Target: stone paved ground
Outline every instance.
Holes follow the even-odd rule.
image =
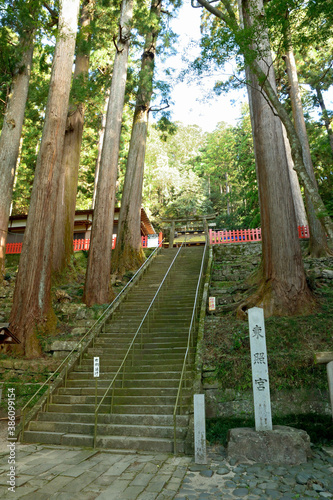
[[[296,467],[271,466],[256,464],[241,465],[231,463],[226,459],[224,449],[220,447],[209,449],[207,466],[196,466],[191,457],[175,457],[167,454],[114,452],[64,447],[28,445],[17,444],[15,452],[16,477],[15,493],[8,490],[9,457],[7,453],[0,453],[0,499],[11,499],[41,500],[52,499],[67,500],[71,499],[86,500],[206,500],[243,498],[247,500],[322,498],[333,498],[333,449],[315,450],[314,457],[306,464]]]

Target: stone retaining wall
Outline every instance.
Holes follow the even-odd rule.
[[[213,245],[214,261],[211,276],[209,295],[216,297],[216,311],[206,313],[215,316],[219,316],[236,308],[237,304],[249,293],[250,285],[244,282],[256,269],[260,262],[261,252],[261,242],[244,243]],[[230,417],[245,416],[254,417],[252,390],[240,393],[232,389],[222,390],[214,379],[214,367],[204,366],[202,372],[202,385],[206,398],[206,416],[210,418],[220,416]],[[326,415],[331,415],[328,390],[323,392],[315,389],[271,392],[272,415],[305,414],[310,413]],[[309,280],[315,281],[319,279],[322,283],[333,284],[333,257],[326,257],[321,259],[304,258],[304,266]],[[302,250],[305,254],[308,245],[308,241],[301,241]]]

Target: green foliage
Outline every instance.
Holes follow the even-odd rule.
[[[217,216],[216,221],[219,227],[238,228],[258,227],[260,223],[258,196],[250,119],[246,106],[238,125],[234,128],[221,122],[213,133],[204,134],[197,127],[191,126],[186,127],[178,123],[173,135],[167,135],[169,123],[163,120],[151,127],[147,146],[144,191],[144,203],[154,218],[177,218],[215,212]],[[156,134],[162,129],[162,137]]]
[[[9,380],[3,383],[2,387],[3,395],[0,405],[0,407],[7,413],[8,405],[7,397],[8,389],[15,389],[15,404],[17,411],[21,408],[26,404],[39,388],[40,384],[36,383],[25,383],[31,378],[36,378],[36,373],[33,377],[32,374],[26,373],[24,382],[19,380],[19,378],[14,376]],[[38,399],[45,393],[47,389],[47,384],[32,401],[29,406],[30,407],[37,403]],[[44,381],[50,373],[46,370],[43,372],[39,373],[37,377]]]
[[[332,337],[331,333],[333,329],[333,292],[331,287],[324,287],[315,290],[316,295],[320,306],[318,311],[311,315],[295,317],[273,317],[266,319],[265,324],[271,391],[290,390],[296,388],[311,388],[315,387],[319,390],[327,391],[327,383],[325,365],[314,366],[314,352],[328,351],[333,349]],[[237,391],[251,390],[251,373],[250,350],[247,324],[229,315],[217,319],[211,326],[207,326],[205,338],[205,364],[215,367],[215,377],[220,382],[222,389],[233,389]]]

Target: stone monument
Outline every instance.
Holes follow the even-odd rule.
[[[235,459],[239,462],[253,462],[279,464],[294,465],[306,462],[311,455],[310,438],[305,431],[284,426],[272,426],[272,422],[270,396],[267,353],[266,347],[264,317],[263,309],[255,307],[248,310],[251,353],[252,378],[254,402],[255,428],[239,428],[229,430],[227,439],[228,443],[227,449],[228,457]]]

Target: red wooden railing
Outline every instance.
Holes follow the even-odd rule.
[[[256,229],[233,230],[227,231],[214,231],[210,229],[209,234],[210,244],[220,244],[240,242],[261,241],[261,227]],[[298,226],[298,235],[300,239],[309,238],[309,230],[308,226]]]
[[[90,244],[90,239],[74,239],[73,242],[73,246],[74,252],[79,251],[85,250],[89,250]],[[20,254],[22,249],[22,242],[18,243],[8,243],[6,246],[6,254]],[[149,239],[146,235],[141,237],[142,247],[147,249],[149,246]],[[158,246],[162,247],[162,232],[160,232],[158,236]],[[113,236],[112,245],[112,249],[116,248],[115,247],[116,241],[116,236]]]

